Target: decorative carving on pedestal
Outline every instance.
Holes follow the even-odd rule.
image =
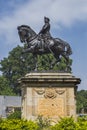
[[[54,88],[50,87],[52,88],[34,88],[34,90],[35,90],[37,94],[42,95],[44,94],[44,97],[47,98],[52,98],[52,99],[57,97],[57,94],[62,95],[65,91],[66,90],[61,88],[61,89]]]
[[[42,115],[46,117],[55,118],[61,117],[65,115],[65,111],[64,104],[65,106],[64,98],[60,97],[55,97],[57,98],[43,98],[39,99],[38,104],[38,109],[37,107],[38,115]]]
[[[58,93],[60,95],[64,93],[65,91],[65,89],[61,89],[63,88],[59,89],[55,89],[56,93]]]
[[[34,89],[37,93],[37,94],[41,95],[45,93],[45,89],[43,88],[34,88]]]
[[[54,88],[47,88],[45,91],[44,97],[47,98],[52,98],[52,99],[57,97],[57,94]]]

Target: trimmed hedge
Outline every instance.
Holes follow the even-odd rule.
[[[73,117],[65,118],[61,118],[59,122],[53,126],[52,127],[49,123],[49,120],[39,117],[37,121],[35,122],[36,121],[31,121],[30,119],[30,121],[19,119],[0,119],[0,130],[87,130],[87,117],[82,117],[78,118],[77,122],[74,121]]]
[[[34,122],[30,120],[30,121],[25,120],[13,119],[3,119],[1,120],[0,121],[0,130],[38,130],[39,129],[39,125],[38,127],[37,123]]]

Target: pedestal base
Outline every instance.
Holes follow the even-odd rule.
[[[77,87],[76,85],[80,83],[80,79],[78,78],[76,78],[69,73],[30,73],[26,75],[24,76],[26,77],[21,78],[20,83],[21,81],[22,93],[22,118],[29,120],[34,120],[40,115],[45,116],[43,117],[48,117],[54,121],[56,122],[60,117],[70,116],[74,116],[72,117],[76,118],[76,98],[75,100]]]

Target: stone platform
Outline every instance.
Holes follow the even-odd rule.
[[[81,78],[77,78],[70,73],[28,73],[30,74],[26,74],[25,77],[21,78],[20,80],[22,91],[22,118],[29,120],[35,120],[38,116],[39,115],[43,115],[44,117],[48,117],[52,119],[55,123],[60,117],[73,116],[75,119],[76,117],[76,98],[77,84],[79,84],[81,80],[79,79]]]

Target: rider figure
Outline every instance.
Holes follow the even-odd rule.
[[[44,17],[44,23],[45,23],[40,32],[39,33],[39,34],[43,40],[42,43],[42,49],[44,49],[44,41],[46,43],[47,42],[50,37],[51,39],[51,35],[49,31],[50,31],[50,22],[49,24],[50,20],[48,17]]]

